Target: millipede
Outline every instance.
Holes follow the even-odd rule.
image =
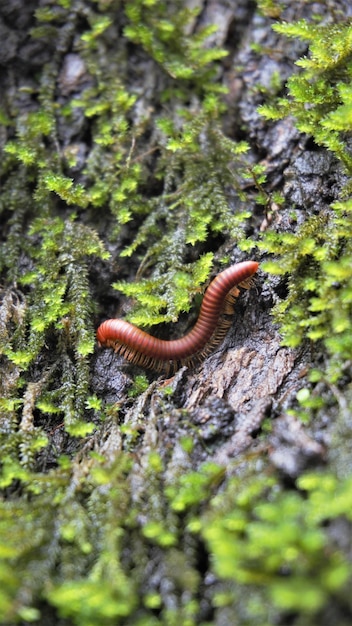
[[[132,324],[122,319],[109,319],[103,322],[97,329],[97,339],[100,345],[113,348],[116,353],[122,356],[131,363],[160,372],[173,373],[180,367],[184,365],[193,366],[206,357],[218,345],[222,342],[232,324],[235,302],[240,292],[239,287],[249,289],[253,283],[253,276],[257,272],[259,265],[256,261],[246,261],[231,266],[217,275],[208,286],[202,302],[198,318],[194,326],[185,336],[175,340],[162,340],[151,335]]]

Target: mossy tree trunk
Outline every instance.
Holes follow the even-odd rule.
[[[0,194],[1,243],[0,566],[0,623],[77,626],[277,624],[347,626],[352,618],[351,584],[351,312],[352,292],[350,127],[351,37],[349,2],[250,2],[245,1],[61,0],[42,2],[11,0],[0,6],[1,189]],[[167,340],[181,336],[194,325],[203,284],[226,266],[250,258],[262,264],[252,285],[237,298],[233,323],[222,345],[195,367],[183,367],[170,379],[134,366],[95,342],[95,328],[107,317],[125,317]],[[294,61],[307,55],[313,63],[298,69]]]

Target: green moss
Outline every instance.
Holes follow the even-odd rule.
[[[137,375],[134,379],[132,387],[128,390],[128,396],[132,398],[138,396],[142,393],[148,388],[149,384],[149,382],[146,376],[147,375],[141,374],[143,375]]]
[[[293,24],[285,23],[273,25],[274,30],[289,37],[300,39],[309,43],[309,54],[295,62],[303,70],[296,75],[292,75],[287,82],[288,97],[278,99],[272,106],[264,105],[259,109],[268,119],[278,119],[288,115],[294,115],[298,129],[313,136],[317,144],[327,147],[342,161],[348,171],[352,173],[352,159],[350,151],[345,142],[344,133],[350,131],[351,103],[351,88],[352,68],[351,64],[352,42],[352,28],[349,22],[341,20],[339,24],[315,24],[302,20]]]
[[[184,470],[191,460],[187,453],[177,475],[165,473],[167,457],[153,450],[136,459],[121,451],[112,462],[97,454],[72,462],[63,456],[58,468],[48,473],[34,472],[4,457],[0,483],[3,489],[21,481],[21,493],[0,501],[0,617],[7,623],[14,623],[33,613],[34,623],[39,619],[38,602],[44,601],[78,626],[130,624],[152,624],[156,608],[160,625],[186,623],[195,626],[200,623],[199,593],[212,608],[213,618],[208,624],[218,623],[224,610],[230,623],[236,619],[245,624],[270,624],[294,612],[297,624],[319,626],[324,609],[331,603],[352,611],[350,596],[351,568],[343,548],[334,542],[334,523],[351,523],[351,477],[340,478],[329,472],[309,472],[298,478],[296,490],[284,490],[275,476],[264,465],[258,473],[258,462],[247,462],[247,469],[229,477],[223,467],[208,462],[197,471]],[[205,592],[197,561],[206,558],[209,563],[208,584]],[[150,576],[151,563],[155,572],[162,571],[163,585],[158,585],[159,577]],[[178,435],[172,446],[182,445],[182,435]],[[109,433],[115,426],[113,419],[107,425]],[[172,596],[175,606],[168,606]],[[35,576],[31,575],[35,562]]]
[[[217,591],[217,604],[231,607],[231,614],[237,614],[243,624],[270,624],[282,611],[299,615],[298,623],[320,624],[321,609],[328,605],[332,597],[339,597],[341,601],[350,603],[348,592],[351,579],[351,568],[343,551],[333,547],[323,526],[341,516],[350,520],[350,506],[348,502],[351,485],[350,477],[341,483],[333,475],[307,474],[297,482],[302,492],[282,492],[275,481],[264,475],[251,476],[250,483],[237,478],[231,479],[223,493],[215,497],[203,519],[202,533],[210,550],[213,571],[224,581],[223,592]],[[256,596],[261,598],[261,609],[257,602],[253,602]],[[230,588],[225,581],[233,583]]]
[[[270,252],[274,252],[284,258],[286,262],[268,262],[264,267],[276,274],[290,274],[288,298],[277,306],[276,312],[283,329],[285,341],[292,346],[297,346],[304,335],[315,341],[323,340],[331,354],[335,354],[337,358],[351,358],[351,347],[349,339],[349,332],[351,313],[352,276],[351,269],[352,252],[350,244],[351,230],[351,201],[333,203],[331,215],[309,218],[296,234],[283,235],[272,232],[268,233],[262,245]]]
[[[284,342],[291,347],[297,347],[305,337],[314,342],[323,342],[330,356],[329,374],[332,380],[338,379],[344,370],[345,364],[352,356],[352,347],[350,334],[352,280],[351,267],[352,258],[351,239],[351,203],[349,199],[351,181],[350,176],[341,195],[341,200],[333,204],[330,210],[318,216],[308,217],[306,223],[294,233],[267,232],[259,244],[262,249],[277,256],[279,260],[265,263],[262,268],[276,274],[288,276],[288,297],[275,307],[274,313],[281,326]],[[352,170],[351,154],[346,138],[350,128],[349,119],[352,39],[350,23],[342,21],[338,24],[316,25],[303,20],[294,24],[275,24],[274,29],[279,33],[309,42],[308,55],[296,62],[302,70],[288,79],[287,86],[288,96],[276,99],[273,104],[260,107],[260,111],[270,119],[279,119],[287,115],[293,115],[298,129],[311,135],[317,144],[327,147],[340,159],[349,174]]]
[[[183,8],[183,2],[172,3],[146,0],[135,0],[126,6],[126,13],[129,23],[124,30],[125,36],[136,43],[141,44],[148,54],[174,79],[188,80],[193,79],[203,89],[214,90],[213,78],[215,69],[213,63],[227,55],[226,51],[215,47],[209,48],[204,45],[208,37],[216,31],[216,27],[210,25],[200,30],[192,37],[186,36],[185,31],[187,26],[200,12],[199,6],[193,9]]]
[[[47,345],[48,340],[57,357],[53,359],[51,369],[44,371],[34,387],[28,382],[32,400],[23,409],[26,413],[26,421],[37,410],[49,415],[59,411],[63,414],[68,431],[83,417],[84,405],[89,386],[89,370],[88,357],[94,346],[94,336],[91,318],[92,306],[89,294],[87,260],[90,256],[107,257],[95,232],[72,219],[65,222],[60,218],[38,218],[33,221],[27,236],[27,251],[35,269],[18,277],[18,282],[27,294],[24,300],[22,317],[14,331],[10,321],[15,320],[10,308],[11,302],[3,307],[3,315],[8,317],[1,340],[2,352],[19,371],[27,371],[31,364],[48,350]],[[80,431],[87,426],[79,426]]]
[[[121,479],[129,465],[122,459],[109,469],[109,474],[103,471],[102,461],[98,459],[81,466],[63,463],[62,468],[48,474],[33,473],[7,469],[7,481],[22,480],[22,497],[0,502],[1,513],[0,544],[0,577],[3,583],[0,598],[0,620],[9,623],[15,622],[29,611],[35,611],[36,598],[47,599],[64,616],[71,617],[76,624],[114,623],[122,616],[128,615],[136,602],[133,582],[127,578],[121,565],[121,545],[123,534],[119,525],[128,505],[127,485]],[[9,559],[18,566],[10,575],[7,564]],[[103,494],[101,488],[109,483],[109,501]],[[85,474],[90,466],[93,478],[87,480]],[[104,508],[107,513],[104,523],[101,516]],[[30,574],[35,562],[35,576]],[[113,488],[110,480],[117,481]],[[60,566],[56,560],[60,553]],[[111,509],[117,506],[114,515]],[[97,560],[96,547],[100,555]]]
[[[352,314],[352,288],[351,209],[351,200],[333,203],[330,212],[321,216],[308,218],[307,222],[294,234],[282,234],[271,231],[266,234],[258,246],[278,256],[280,260],[263,263],[263,269],[275,274],[289,276],[287,284],[288,296],[274,307],[274,315],[280,324],[284,343],[292,347],[297,347],[305,337],[314,342],[323,342],[330,357],[329,373],[332,381],[336,381],[343,373],[346,361],[351,360],[352,350],[350,327]]]
[[[285,6],[283,2],[282,3],[275,0],[258,0],[257,5],[258,3],[258,9],[266,16],[272,18],[279,18]]]
[[[204,463],[195,473],[188,473],[180,477],[179,481],[167,488],[166,492],[170,500],[171,508],[178,512],[184,511],[195,505],[197,505],[205,500],[211,494],[211,489],[219,485],[222,481],[224,477],[224,469],[213,463]]]

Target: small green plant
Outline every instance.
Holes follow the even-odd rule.
[[[190,37],[185,34],[186,27],[199,15],[199,8],[184,8],[182,2],[175,2],[171,3],[158,0],[135,0],[126,5],[126,13],[129,23],[124,30],[125,36],[136,43],[141,44],[146,51],[156,62],[160,64],[173,79],[190,80],[195,80],[202,90],[219,91],[219,86],[214,83],[215,62],[227,55],[227,51],[216,47],[209,47],[205,45],[208,37],[216,31],[216,26],[210,25],[198,31],[195,36]]]
[[[277,0],[258,0],[257,5],[258,3],[258,9],[266,16],[272,18],[276,18],[276,19],[280,17],[285,5],[284,3]]]
[[[213,463],[204,463],[196,472],[186,474],[180,477],[178,483],[167,488],[166,492],[170,500],[171,509],[179,513],[198,505],[211,495],[211,490],[221,484],[225,474],[224,468]]]
[[[148,380],[145,374],[141,374],[143,375],[137,375],[134,380],[133,385],[129,390],[128,392],[128,396],[132,398],[138,396],[142,393],[148,388],[149,384]]]

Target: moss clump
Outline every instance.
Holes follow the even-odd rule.
[[[332,205],[332,211],[324,216],[316,216],[309,218],[296,234],[267,233],[261,245],[268,251],[280,256],[285,262],[267,262],[264,266],[268,271],[280,275],[288,274],[288,297],[275,307],[274,313],[281,326],[284,342],[292,347],[297,347],[305,337],[314,342],[323,342],[330,356],[330,374],[335,381],[342,374],[345,364],[352,356],[351,330],[352,307],[352,259],[351,238],[352,232],[351,201],[340,201]]]
[[[123,538],[122,521],[130,504],[126,481],[122,480],[129,466],[128,458],[120,458],[107,472],[100,458],[96,458],[71,465],[67,458],[62,457],[59,468],[49,473],[24,471],[7,458],[2,458],[1,489],[10,486],[14,479],[21,480],[22,494],[0,502],[1,515],[0,534],[0,577],[1,583],[0,606],[0,618],[3,623],[16,623],[22,619],[36,623],[40,616],[37,606],[39,601],[46,601],[58,608],[62,616],[72,618],[73,623],[85,625],[118,623],[133,610],[137,599],[133,581],[127,577],[121,562]]]
[[[294,614],[296,624],[315,626],[324,622],[325,609],[342,607],[345,613],[352,612],[350,595],[351,567],[343,548],[334,542],[334,524],[351,523],[351,477],[340,479],[328,472],[312,472],[301,476],[294,491],[284,490],[266,466],[258,474],[256,462],[237,476],[227,477],[224,468],[207,462],[196,471],[184,471],[191,458],[185,453],[179,476],[165,474],[167,455],[151,450],[134,462],[132,455],[120,451],[112,462],[95,452],[85,459],[71,461],[62,456],[58,468],[47,473],[27,471],[9,458],[3,458],[0,487],[7,490],[15,480],[21,482],[21,494],[0,501],[0,577],[1,581],[0,614],[2,620],[10,624],[26,619],[41,623],[38,602],[45,603],[78,626],[129,624],[154,624],[156,609],[159,624],[200,624],[205,605],[214,617],[207,623],[216,624],[225,614],[230,622],[240,618],[243,624],[268,624]],[[208,583],[204,585],[198,561],[206,565]],[[112,418],[107,423],[107,433],[113,432],[117,425]],[[173,445],[183,445],[181,434]]]
[[[208,37],[216,32],[216,26],[210,25],[198,30],[197,34],[193,36],[188,36],[185,31],[197,17],[200,11],[199,7],[191,8],[184,8],[182,2],[171,3],[157,0],[135,0],[126,6],[126,16],[129,22],[124,29],[124,35],[133,42],[140,44],[147,53],[174,79],[195,81],[196,86],[202,91],[214,92],[219,90],[219,86],[215,84],[213,80],[216,70],[214,62],[227,56],[227,51],[216,47],[208,47],[204,45]]]
[[[324,342],[330,356],[329,374],[334,381],[341,376],[346,362],[352,357],[352,347],[350,333],[352,281],[351,264],[352,260],[351,237],[351,204],[348,198],[352,180],[348,177],[339,202],[332,203],[331,210],[319,215],[308,217],[306,223],[294,233],[267,232],[259,246],[266,251],[279,256],[279,261],[263,265],[264,269],[279,275],[288,275],[288,297],[275,307],[274,313],[281,326],[284,342],[293,347],[299,346],[303,338]],[[287,36],[309,42],[309,53],[296,63],[302,70],[287,80],[287,97],[277,98],[274,103],[260,107],[261,113],[270,119],[278,119],[293,114],[298,129],[311,135],[317,144],[327,147],[341,160],[349,175],[352,171],[352,164],[348,136],[349,129],[350,84],[352,76],[351,59],[352,30],[349,22],[319,25],[303,21],[292,24],[274,24],[274,30]]]
[[[345,133],[350,133],[351,123],[351,90],[352,68],[351,64],[352,44],[352,28],[349,22],[342,21],[338,24],[314,24],[303,20],[292,24],[275,24],[273,28],[280,33],[309,43],[309,54],[295,63],[303,70],[296,75],[292,75],[287,82],[288,97],[278,99],[275,104],[262,106],[260,110],[268,119],[279,119],[287,115],[294,115],[298,129],[312,136],[317,144],[327,147],[343,162],[348,171],[352,173],[352,160],[350,148],[346,142]]]
[[[351,477],[340,482],[334,475],[318,474],[305,474],[298,481],[298,492],[281,491],[274,479],[267,476],[252,475],[249,483],[238,478],[231,479],[223,492],[214,498],[202,521],[202,532],[210,552],[212,569],[223,582],[215,592],[214,605],[218,607],[218,613],[227,611],[227,615],[240,620],[241,624],[268,624],[279,619],[279,615],[295,615],[294,624],[320,624],[325,609],[333,598],[352,610],[348,589],[351,583],[351,569],[347,555],[330,540],[327,528],[340,518],[351,521],[350,505]]]

